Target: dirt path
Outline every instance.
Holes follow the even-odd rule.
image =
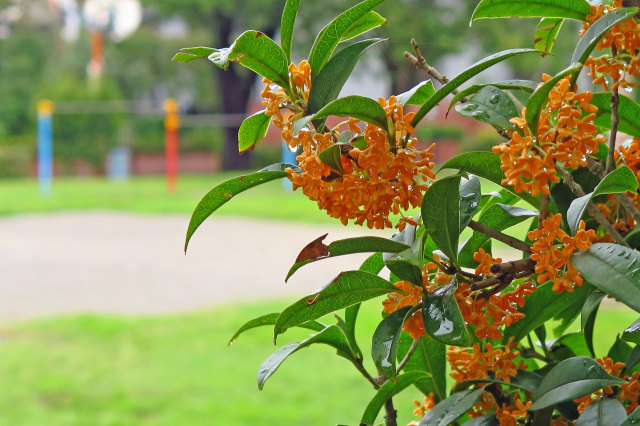
[[[193,238],[187,257],[181,252],[189,216],[141,215],[107,212],[76,212],[0,218],[0,321],[64,313],[87,312],[132,313],[136,314],[181,311],[222,304],[231,301],[254,300],[288,295],[293,300],[320,287],[345,268],[356,269],[365,255],[346,256],[309,265],[302,269],[285,285],[284,276],[302,247],[324,233],[329,232],[328,242],[349,236],[371,234],[369,230],[358,228],[348,231],[344,228],[218,217],[206,222]]]

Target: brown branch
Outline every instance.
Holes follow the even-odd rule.
[[[502,242],[508,245],[513,248],[527,253],[531,253],[531,250],[528,244],[516,238],[507,235],[501,232],[491,228],[477,221],[471,220],[468,225],[472,229],[485,235]]]
[[[619,88],[616,84],[612,91],[610,102],[611,114],[611,127],[608,146],[609,150],[606,165],[606,175],[615,169],[615,162],[614,153],[619,121],[618,109],[619,103]],[[612,57],[617,57],[617,48],[613,44],[611,48],[612,52]]]
[[[523,358],[532,358],[540,360],[547,362],[551,362],[552,360],[539,353],[532,348],[521,347],[518,350]]]
[[[515,274],[526,271],[534,272],[535,262],[530,258],[527,258],[519,260],[513,261],[497,264],[493,264],[490,269],[492,273],[511,273]]]
[[[540,200],[540,208],[538,222],[538,229],[542,229],[542,223],[546,218],[547,220],[548,212],[548,208],[550,200],[549,194],[542,194]]]
[[[396,375],[398,375],[407,363],[417,348],[419,343],[420,343],[421,337],[416,337],[413,341],[407,353],[403,359],[400,362],[397,367],[396,371]]]
[[[352,362],[358,371],[373,385],[374,389],[378,390],[380,387],[380,385],[376,379],[371,376],[364,366],[362,362],[363,361],[359,359],[357,360],[352,360]]]
[[[385,402],[385,425],[388,426],[397,426],[397,412],[394,407],[392,399],[392,397],[389,397]]]

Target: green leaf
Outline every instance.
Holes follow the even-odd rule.
[[[620,95],[619,98],[618,114],[619,118],[618,130],[633,137],[640,137],[640,105],[629,97]],[[610,95],[606,93],[599,93],[594,95],[591,103],[598,108],[594,124],[599,127],[607,130],[611,128],[611,116]]]
[[[423,372],[412,372],[400,375],[395,383],[388,381],[380,387],[366,408],[360,423],[362,425],[374,425],[377,416],[387,400],[400,392],[409,386],[419,381],[426,380],[429,376]]]
[[[322,289],[307,297],[301,299],[285,309],[280,315],[276,323],[274,331],[274,337],[292,327],[308,321],[317,319],[327,314],[375,297],[381,296],[391,292],[400,291],[388,281],[370,273],[359,271],[347,271],[340,274]]]
[[[623,405],[618,400],[607,398],[601,398],[589,405],[580,416],[574,426],[606,426],[619,425],[624,422],[627,417],[626,411]]]
[[[306,113],[313,114],[319,111],[326,105],[337,98],[342,88],[354,69],[356,64],[365,51],[376,44],[385,40],[381,39],[370,39],[357,42],[343,49],[327,62],[325,66],[313,80],[312,86],[309,95]]]
[[[374,332],[372,339],[372,344],[371,353],[373,361],[380,373],[387,377],[391,381],[396,382],[396,358],[400,336],[406,315],[412,307],[405,307],[390,314],[381,321]]]
[[[384,267],[384,262],[382,257],[382,253],[377,252],[373,254],[366,259],[360,267],[359,270],[365,272],[371,273],[371,274],[375,275],[379,274]]]
[[[172,61],[183,62],[189,62],[201,58],[207,57],[211,54],[217,50],[209,47],[191,47],[189,48],[182,48],[172,59]]]
[[[506,340],[513,336],[517,342],[525,337],[529,333],[545,322],[559,314],[575,303],[584,303],[585,294],[590,291],[589,286],[585,285],[575,288],[573,292],[567,292],[559,294],[552,290],[553,283],[549,282],[537,287],[535,292],[525,298],[525,305],[518,310],[526,316],[506,329],[504,334]]]
[[[432,408],[421,420],[419,426],[448,426],[461,417],[475,405],[484,391],[484,386],[476,389],[472,389],[455,393]]]
[[[404,230],[396,233],[390,239],[410,247],[402,252],[392,253],[387,252],[383,254],[383,259],[385,264],[390,271],[402,280],[409,281],[417,285],[422,285],[422,270],[423,260],[422,256],[424,241],[424,234],[420,234],[416,239],[416,226],[412,225],[407,225]]]
[[[510,97],[506,95],[503,91],[493,86],[485,86],[469,101],[455,107],[455,110],[461,115],[475,119],[479,121],[488,123],[497,128],[502,129],[517,130],[516,126],[508,120],[512,118],[521,116]]]
[[[610,358],[615,362],[626,362],[631,354],[632,348],[629,344],[620,339],[619,334],[615,340],[606,356]]]
[[[217,66],[226,70],[231,61],[235,61],[258,74],[274,82],[287,91],[289,87],[288,67],[289,63],[284,50],[270,38],[263,33],[258,31],[246,31],[238,37],[230,47],[216,50],[207,58]]]
[[[387,20],[375,11],[370,11],[358,19],[341,38],[339,42],[343,42],[354,38],[366,32],[385,24]]]
[[[277,319],[280,313],[272,313],[263,315],[248,321],[241,326],[234,334],[231,338],[228,344],[229,345],[233,344],[239,335],[251,329],[263,326],[271,325],[275,324]],[[300,325],[300,327],[316,331],[322,331],[325,327],[324,325],[316,321],[310,321]]]
[[[323,120],[332,115],[343,117],[351,117],[371,123],[384,129],[387,129],[387,117],[383,109],[378,102],[372,99],[360,96],[355,95],[337,99],[325,106],[313,116],[313,120]]]
[[[542,18],[536,28],[534,39],[534,48],[535,48],[546,54],[550,54],[557,36],[565,19],[559,18]]]
[[[490,415],[484,416],[474,418],[464,423],[467,426],[499,426],[499,421],[495,415]]]
[[[439,89],[437,92],[426,101],[416,114],[411,124],[415,127],[425,115],[443,99],[449,94],[459,87],[460,85],[474,76],[495,64],[516,55],[527,53],[540,52],[535,49],[509,49],[489,56],[479,61],[472,65]]]
[[[543,377],[533,372],[525,370],[518,370],[517,375],[511,379],[508,383],[494,377],[490,377],[477,379],[471,379],[460,382],[454,386],[453,391],[456,392],[462,391],[475,384],[482,383],[497,383],[505,386],[512,387],[534,393],[538,387]]]
[[[573,63],[578,62],[583,64],[604,34],[617,24],[633,16],[636,12],[638,8],[624,8],[604,15],[589,27],[579,40],[573,53],[571,61]]]
[[[593,335],[595,320],[600,303],[606,294],[606,293],[601,290],[597,289],[589,295],[583,306],[581,313],[581,330],[584,335],[587,346],[592,356],[595,356],[593,341]]]
[[[483,88],[488,86],[492,86],[506,90],[520,90],[531,93],[537,88],[538,83],[530,80],[506,80],[498,82],[472,85],[461,90],[453,97],[448,109],[449,112],[454,104],[463,98],[477,92]]]
[[[354,29],[363,25],[360,19],[364,16],[376,6],[385,0],[366,0],[357,4],[336,17],[320,31],[314,42],[309,55],[309,61],[312,70],[312,74],[318,74],[330,58],[336,47],[345,37],[352,36]]]
[[[590,12],[589,3],[585,0],[482,0],[475,9],[472,16],[472,21],[485,18],[531,17],[552,18],[566,18],[583,21],[586,21],[586,17]]]
[[[461,178],[459,175],[449,177],[437,180],[425,193],[421,209],[424,226],[438,248],[452,261],[457,265],[457,256],[459,236],[461,231],[460,226],[460,194],[459,189]]]
[[[447,391],[446,380],[446,345],[432,338],[425,336],[420,340],[416,349],[411,357],[402,370],[404,372],[422,371],[429,374],[429,378],[423,381],[419,381],[415,385],[418,389],[426,395],[433,393],[435,403],[445,399]],[[407,333],[401,333],[400,342],[397,353],[397,359],[400,360],[404,358],[413,342],[413,338]]]
[[[630,426],[637,425],[640,421],[640,407],[634,410],[621,425],[622,426]]]
[[[537,130],[541,111],[545,108],[548,102],[548,97],[550,92],[557,83],[565,77],[572,74],[577,73],[582,69],[582,63],[574,63],[562,71],[537,88],[527,101],[526,108],[525,118],[532,135],[537,135]]]
[[[632,371],[636,371],[635,367],[640,363],[640,345],[636,345],[630,352],[627,359],[625,361],[625,366],[623,370],[623,373]]]
[[[592,192],[576,199],[572,201],[567,213],[567,220],[572,236],[576,233],[580,222],[589,202],[596,196],[604,194],[623,193],[627,191],[635,192],[638,187],[638,181],[633,171],[628,166],[621,166],[605,176]]]
[[[206,218],[236,195],[246,190],[273,180],[282,178],[287,176],[285,169],[291,167],[294,171],[301,172],[297,166],[284,163],[278,163],[266,167],[256,172],[239,176],[228,180],[220,184],[215,187],[203,197],[196,207],[191,217],[187,232],[185,244],[185,253],[189,242],[193,234]]]
[[[458,285],[457,279],[454,277],[450,283],[444,286],[439,287],[430,293],[426,294],[424,298],[422,311],[425,329],[427,333],[435,339],[449,345],[462,346],[470,345],[471,340],[463,318],[454,295]]]
[[[468,178],[462,178],[460,182],[459,189],[460,200],[459,205],[459,219],[460,217],[459,230],[461,231],[466,227],[477,211],[481,198],[481,188],[480,181],[476,175],[469,175]]]
[[[334,241],[327,246],[322,242],[328,234],[325,234],[307,245],[302,250],[298,256],[295,263],[288,272],[285,282],[301,267],[309,263],[328,258],[333,257],[357,253],[376,252],[384,251],[394,253],[399,253],[409,248],[409,246],[386,238],[378,237],[357,237]]]
[[[618,378],[610,375],[594,360],[588,357],[575,357],[560,362],[545,375],[534,397],[534,401],[529,410],[536,411],[584,396],[604,387],[622,384],[626,382]]]
[[[287,0],[282,13],[280,30],[281,36],[281,45],[288,63],[291,62],[291,52],[294,29],[296,18],[301,0]]]
[[[278,349],[261,364],[258,370],[257,380],[259,389],[262,389],[266,381],[278,368],[286,358],[301,349],[315,343],[319,343],[326,344],[335,348],[338,355],[349,360],[353,359],[346,337],[341,329],[335,325],[331,325],[319,332],[300,342],[294,342],[286,345]]]
[[[265,111],[261,111],[254,114],[244,120],[239,129],[238,134],[239,152],[241,153],[247,150],[252,150],[255,146],[266,134],[272,119],[272,116],[266,116]]]
[[[420,105],[424,103],[435,93],[435,89],[431,80],[427,80],[420,83],[408,91],[403,93],[396,96],[396,101],[403,106],[408,105]]]
[[[608,243],[598,243],[590,246],[588,250],[575,253],[570,258],[572,264],[582,275],[589,282],[638,312],[640,312],[640,253],[616,244]]]
[[[576,356],[587,356],[591,354],[586,344],[585,337],[582,333],[577,332],[575,333],[571,333],[565,334],[556,339],[548,345],[549,351],[552,359],[559,361]]]
[[[635,343],[636,344],[640,344],[640,319],[638,319],[623,331],[622,340],[629,342]]]
[[[326,165],[330,167],[334,170],[341,174],[343,173],[341,148],[339,144],[335,144],[325,149],[318,154],[318,158]]]

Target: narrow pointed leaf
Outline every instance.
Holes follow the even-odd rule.
[[[407,105],[421,105],[427,101],[435,92],[435,89],[431,80],[427,80],[420,83],[408,91],[403,93],[396,96],[397,103],[398,103],[404,106]]]
[[[353,24],[351,26],[347,32],[341,37],[340,42],[347,41],[356,37],[364,33],[380,26],[386,23],[386,19],[376,12],[374,11],[369,11],[361,17]]]
[[[361,56],[371,47],[385,40],[381,39],[370,39],[357,42],[343,49],[330,59],[320,72],[314,79],[309,95],[306,113],[313,114],[319,111],[326,105],[337,98],[342,88],[351,74]]]
[[[230,179],[218,185],[203,197],[196,207],[191,217],[187,232],[185,244],[185,251],[187,250],[188,244],[193,234],[206,218],[236,195],[246,190],[273,180],[283,178],[287,176],[285,169],[289,167],[298,172],[301,170],[296,166],[284,163],[277,163],[264,168],[256,172]]]
[[[520,90],[531,93],[537,88],[538,83],[530,80],[505,80],[498,82],[472,85],[461,90],[453,97],[448,109],[449,112],[454,105],[454,104],[463,98],[478,92],[483,88],[489,86],[493,86],[505,90]]]
[[[438,248],[451,260],[457,264],[457,256],[459,236],[461,231],[460,226],[460,196],[459,189],[461,177],[457,175],[450,177],[440,179],[433,183],[424,196],[421,210],[424,226]]]
[[[531,17],[552,18],[568,18],[582,21],[586,21],[586,16],[590,13],[589,3],[585,0],[482,0],[475,9],[472,16],[472,21],[485,18]]]
[[[618,130],[631,136],[640,138],[640,105],[629,97],[625,96],[619,96],[619,105],[618,109],[619,121]],[[600,128],[607,129],[611,129],[611,116],[610,95],[606,93],[594,94],[591,104],[598,107],[596,118],[593,123]]]
[[[421,234],[416,237],[416,226],[412,225],[407,225],[404,230],[396,233],[391,238],[391,240],[404,244],[410,247],[405,250],[394,253],[387,252],[383,254],[383,260],[388,269],[400,279],[412,282],[417,285],[421,285],[422,281],[422,269],[423,261],[422,257],[424,242],[424,234]]]
[[[288,63],[291,62],[291,51],[294,29],[296,18],[301,0],[287,0],[282,13],[280,30],[281,36],[281,45]]]
[[[632,351],[632,347],[627,343],[620,339],[618,335],[615,340],[607,354],[607,357],[611,358],[614,363],[619,362],[625,363],[628,359]]]
[[[504,60],[516,55],[527,53],[540,52],[535,49],[509,49],[489,56],[477,62],[465,70],[442,87],[432,96],[422,106],[416,114],[411,124],[415,127],[425,115],[442,100],[456,89],[463,83],[484,70]]]
[[[542,376],[530,371],[524,370],[519,370],[516,376],[511,378],[511,381],[507,383],[499,379],[492,377],[477,379],[471,379],[460,382],[453,387],[454,392],[462,391],[475,384],[482,383],[497,383],[508,387],[512,387],[534,393],[542,380]]]
[[[274,325],[280,313],[270,313],[258,317],[248,321],[239,328],[234,334],[231,338],[228,344],[230,345],[243,333],[254,328],[270,325]],[[309,322],[301,324],[300,327],[305,328],[316,331],[322,331],[325,327],[324,325],[316,321],[309,321]]]
[[[239,152],[241,153],[247,150],[252,150],[255,146],[266,134],[272,119],[272,116],[266,116],[265,111],[261,111],[256,113],[245,119],[242,123],[238,132],[238,144]]]
[[[591,404],[587,407],[576,421],[575,426],[610,426],[619,425],[623,423],[627,417],[626,411],[623,405],[618,400],[606,398],[601,398]]]
[[[363,23],[359,20],[376,6],[385,0],[366,0],[357,4],[344,12],[335,18],[321,30],[314,42],[309,55],[309,61],[313,74],[318,74],[330,58],[336,47],[344,37],[348,36],[353,33],[353,29],[358,27]]]
[[[579,72],[582,68],[582,63],[574,63],[537,88],[527,101],[526,108],[525,118],[532,135],[537,135],[537,131],[540,113],[546,106],[548,102],[548,97],[550,92],[559,81],[568,75],[575,74]]]
[[[622,338],[623,340],[637,344],[640,344],[640,319],[638,319],[623,331]]]
[[[611,13],[607,13],[590,26],[580,39],[577,44],[572,56],[571,62],[576,63],[574,62],[584,63],[593,50],[596,46],[598,42],[607,31],[617,24],[633,16],[636,12],[638,8],[626,8],[617,10]]]
[[[192,47],[190,48],[182,48],[172,59],[173,61],[184,62],[189,62],[198,59],[207,57],[211,54],[217,50],[209,47]]]
[[[396,357],[401,333],[406,314],[410,309],[410,307],[405,307],[390,314],[381,321],[375,331],[372,337],[372,346],[371,351],[372,359],[381,374],[382,374],[392,381],[396,382]]]
[[[387,118],[384,110],[379,103],[370,98],[355,95],[337,99],[325,106],[313,116],[313,120],[323,120],[332,115],[343,117],[353,117],[373,124],[385,129],[387,128]]]
[[[546,54],[551,53],[554,43],[565,19],[559,18],[542,18],[537,27],[534,36],[534,48],[535,48]]]
[[[254,31],[246,31],[238,37],[235,41],[229,48],[219,49],[210,54],[208,58],[217,66],[226,70],[231,61],[237,62],[286,89],[289,87],[288,68],[289,63],[285,53],[282,48],[262,32]]]
[[[330,313],[372,298],[384,295],[399,290],[386,280],[375,275],[360,271],[348,271],[340,274],[325,287],[309,296],[301,299],[285,309],[277,320],[274,331],[274,337],[282,333],[289,328],[321,317]]]
[[[587,395],[606,386],[611,386],[625,383],[622,379],[609,375],[594,359],[587,357],[575,357],[560,362],[547,373],[541,383],[534,397],[534,402],[530,408],[533,412]]]
[[[510,97],[506,95],[503,91],[493,86],[485,86],[469,101],[455,107],[455,110],[461,115],[472,118],[479,121],[488,123],[497,128],[501,129],[516,130],[516,126],[509,121],[512,118],[521,116]]]
[[[411,357],[402,370],[405,373],[416,371],[423,371],[429,374],[429,378],[423,381],[418,382],[414,385],[426,396],[433,392],[434,400],[436,403],[446,398],[447,391],[446,380],[446,345],[432,338],[425,336],[420,340],[416,349]],[[397,353],[397,357],[398,361],[403,360],[413,342],[413,338],[407,333],[401,333],[400,342]]]
[[[484,386],[480,388],[472,389],[455,393],[432,408],[421,420],[419,426],[448,426],[461,417],[476,404],[484,390]]]
[[[400,375],[395,383],[389,381],[383,384],[369,403],[365,410],[360,423],[362,425],[371,425],[375,424],[376,419],[386,400],[392,397],[411,385],[419,381],[425,380],[429,377],[426,373],[417,371]]]
[[[591,245],[588,250],[576,252],[570,258],[572,264],[582,275],[589,282],[638,312],[640,312],[640,254],[633,250],[613,243],[599,243]]]
[[[312,344],[317,343],[326,344],[333,347],[337,350],[337,354],[347,359],[352,359],[351,351],[348,344],[346,337],[341,329],[335,325],[331,325],[319,332],[300,342],[296,342],[288,344],[278,349],[261,364],[258,370],[257,380],[259,389],[262,389],[266,381],[290,355]]]
[[[638,181],[632,170],[626,166],[621,166],[605,176],[592,192],[576,199],[572,201],[567,213],[567,222],[572,235],[576,234],[579,223],[586,209],[588,203],[596,196],[604,194],[623,193],[628,191],[635,192],[638,187]]]
[[[285,280],[286,281],[300,268],[309,263],[328,258],[333,257],[357,253],[376,252],[386,252],[397,253],[409,248],[409,246],[386,238],[378,237],[359,237],[337,240],[326,246],[323,242],[327,235],[326,234],[306,245],[299,254],[294,265],[290,269]]]
[[[587,346],[592,356],[595,356],[593,341],[593,334],[596,316],[600,303],[606,294],[601,290],[597,289],[589,295],[581,311],[581,330],[584,335]]]
[[[426,333],[435,339],[448,345],[465,346],[470,344],[470,337],[463,318],[454,295],[458,285],[455,276],[450,283],[444,286],[439,287],[424,297],[422,312]]]

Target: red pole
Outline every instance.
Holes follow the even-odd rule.
[[[164,124],[165,126],[165,148],[166,168],[167,188],[168,192],[172,193],[176,191],[177,187],[178,164],[179,150],[179,117],[177,100],[170,98],[164,102],[165,116]]]

